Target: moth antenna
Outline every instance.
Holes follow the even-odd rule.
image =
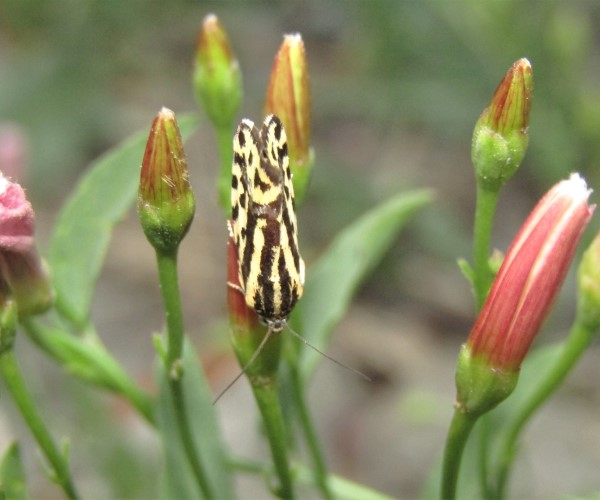
[[[288,331],[294,336],[299,339],[306,345],[323,356],[341,367],[346,369],[360,376],[369,382],[372,382],[372,379],[368,376],[360,371],[350,366],[343,363],[328,355],[311,344],[306,339],[296,332],[288,325],[286,324]]]
[[[222,390],[213,402],[213,407],[225,393],[245,374],[247,370],[252,364],[263,349],[273,332],[272,328],[269,328],[258,347],[252,355],[246,364],[235,378]]]

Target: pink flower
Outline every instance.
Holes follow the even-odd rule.
[[[467,347],[472,357],[485,360],[488,366],[507,372],[517,372],[553,302],[564,279],[580,238],[595,208],[587,203],[590,193],[583,178],[574,173],[569,179],[558,183],[544,196],[528,217],[509,249],[480,314],[468,338]]]
[[[53,295],[47,272],[36,247],[34,237],[35,219],[33,209],[20,185],[9,181],[0,172],[0,274],[10,289],[17,302],[20,316],[40,313],[49,308],[53,300]]]

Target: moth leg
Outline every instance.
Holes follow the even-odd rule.
[[[238,291],[239,292],[244,296],[245,296],[245,292],[241,286],[240,288],[240,286],[230,282],[227,282],[227,286],[234,290]]]

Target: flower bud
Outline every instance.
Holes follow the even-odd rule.
[[[210,14],[205,17],[200,34],[196,54],[196,61],[194,73],[194,83],[197,100],[204,108],[209,118],[217,128],[231,128],[241,103],[242,95],[242,78],[239,65],[232,50],[226,33],[215,14]]]
[[[313,162],[313,152],[310,146],[311,134],[311,97],[309,84],[308,69],[304,45],[300,34],[284,35],[283,42],[275,58],[268,87],[265,106],[265,115],[274,114],[280,118],[286,131],[291,170],[294,176],[293,180],[296,199],[301,200],[305,191],[309,178]]]
[[[528,128],[533,86],[532,68],[528,60],[523,58],[513,64],[497,88],[493,96],[489,107],[484,110],[475,127],[472,142],[472,159],[478,183],[487,189],[496,191],[509,180],[518,168],[526,152],[528,141]]]
[[[0,275],[9,288],[12,295],[17,303],[20,317],[45,312],[52,304],[54,297],[47,270],[37,250],[34,239],[35,217],[33,209],[20,185],[10,182],[0,172]]]
[[[583,255],[578,271],[578,320],[582,322],[589,330],[594,331],[600,329],[600,232],[588,248]]]
[[[486,300],[459,358],[456,377],[459,407],[468,412],[482,413],[492,408],[511,393],[516,383],[520,366],[551,307],[566,274],[580,238],[594,210],[588,203],[590,193],[583,178],[574,173],[569,179],[559,182],[544,196],[531,213],[511,245],[496,277]]]
[[[194,196],[190,186],[187,164],[180,134],[174,114],[170,109],[163,108],[154,119],[148,139],[142,164],[138,196],[138,213],[143,230],[150,243],[157,251],[166,252],[175,251],[188,230],[194,216],[195,204]]]

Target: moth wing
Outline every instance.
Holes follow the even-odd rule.
[[[252,203],[253,181],[260,159],[260,141],[257,130],[252,121],[244,118],[239,125],[234,136],[233,145],[234,155],[232,165],[231,213],[233,238],[237,247],[238,261],[240,272],[240,284],[245,288],[247,275],[243,271],[242,261],[250,237],[249,228],[255,226],[252,222]]]
[[[265,120],[263,128],[268,130],[266,137],[266,148],[270,162],[278,167],[281,174],[280,192],[281,200],[281,236],[280,240],[281,248],[281,257],[280,269],[286,268],[290,285],[291,301],[290,307],[293,307],[302,294],[304,279],[304,263],[300,255],[297,236],[298,228],[295,207],[294,189],[293,185],[289,159],[286,132],[279,118],[275,115],[270,115]]]

